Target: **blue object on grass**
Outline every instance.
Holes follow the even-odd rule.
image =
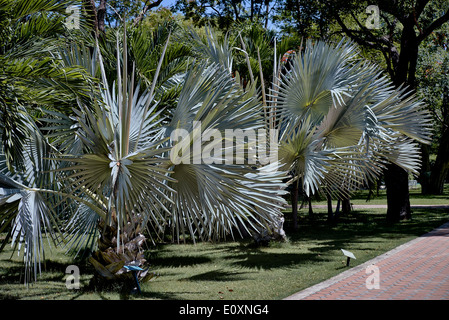
[[[131,265],[125,265],[124,267],[132,272],[133,275],[138,289],[138,292],[141,293],[140,285],[138,279],[137,275],[137,271],[140,271],[145,270],[137,266]]]
[[[124,267],[129,270],[134,271],[140,271],[145,270],[137,266],[131,265],[125,265]]]

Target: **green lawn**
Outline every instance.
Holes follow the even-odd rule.
[[[38,281],[27,288],[20,281],[20,275],[23,269],[20,258],[15,255],[10,259],[11,251],[8,245],[0,256],[0,298],[17,299],[191,299],[199,300],[256,299],[266,300],[280,299],[331,277],[347,269],[340,248],[352,251],[358,259],[351,261],[351,267],[362,263],[439,226],[449,220],[448,210],[414,209],[412,220],[396,224],[385,223],[385,209],[359,210],[341,217],[337,225],[328,225],[325,220],[328,213],[323,209],[316,209],[312,218],[301,211],[299,231],[295,233],[290,230],[290,213],[286,213],[286,229],[289,239],[287,243],[272,242],[268,247],[255,247],[250,240],[225,242],[216,244],[211,243],[187,244],[160,244],[156,247],[149,248],[148,255],[152,270],[158,273],[159,277],[143,285],[141,295],[124,295],[115,290],[98,292],[86,288],[93,271],[88,263],[77,263],[81,271],[81,290],[69,290],[65,287],[66,267],[74,262],[59,250],[48,252],[46,258],[46,269],[42,273]]]

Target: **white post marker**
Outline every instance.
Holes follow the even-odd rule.
[[[351,258],[356,259],[356,258],[352,252],[342,249],[341,248],[342,253],[347,257],[347,261],[346,266],[349,266],[350,260]]]

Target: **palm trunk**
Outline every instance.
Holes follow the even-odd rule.
[[[298,182],[296,181],[294,182],[293,183],[293,188],[291,192],[292,209],[293,223],[293,227],[295,231],[298,230]]]
[[[439,195],[443,194],[444,184],[449,172],[449,129],[445,129],[447,130],[443,130],[442,136],[440,140],[437,156],[436,160],[431,172],[430,177],[428,189],[428,193],[431,194]]]
[[[332,199],[330,195],[331,194],[327,194],[327,201],[328,215],[328,219],[327,217],[328,222],[332,222],[333,220],[333,212],[332,203]]]
[[[308,211],[309,217],[312,217],[313,216],[313,212],[312,203],[311,197],[308,197]]]
[[[134,274],[124,267],[127,266],[136,266],[143,269],[135,273],[140,284],[151,279],[156,274],[148,272],[148,268],[146,268],[147,262],[144,256],[144,251],[143,246],[145,242],[145,238],[140,231],[140,222],[139,218],[129,221],[119,234],[120,239],[117,239],[117,222],[113,214],[111,225],[107,225],[103,220],[100,221],[98,227],[100,234],[98,241],[98,248],[91,256],[89,260],[98,273],[92,278],[91,285],[95,287],[107,287],[116,283],[123,285],[123,289],[127,290],[135,287],[135,279]]]
[[[347,213],[351,212],[351,202],[349,198],[346,198],[342,200],[342,213]]]
[[[385,182],[387,190],[387,201],[388,205],[387,214],[387,221],[393,222],[397,222],[402,220],[411,219],[411,213],[409,196],[408,181],[408,174],[405,170],[394,164],[388,164],[387,167],[387,171],[385,175]]]

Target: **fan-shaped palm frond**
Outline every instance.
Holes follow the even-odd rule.
[[[320,41],[313,45],[310,39],[306,45],[304,52],[297,53],[295,57],[288,73],[281,78],[283,85],[279,88],[278,99],[281,108],[279,111],[282,115],[301,118],[306,117],[310,113],[312,116],[312,121],[317,122],[321,120],[324,115],[326,115],[331,106],[341,104],[344,96],[348,96],[351,87],[348,85],[358,77],[355,71],[359,64],[351,65],[355,54],[355,46],[342,41],[334,47]]]
[[[102,93],[106,105],[97,105],[93,111],[86,107],[81,107],[77,117],[78,126],[77,135],[84,145],[81,154],[64,156],[61,160],[68,161],[73,164],[63,170],[74,172],[67,176],[67,182],[71,192],[84,192],[88,190],[104,199],[106,207],[106,221],[113,213],[118,218],[118,230],[128,221],[130,213],[134,211],[150,216],[164,210],[159,197],[165,194],[159,190],[168,187],[164,182],[168,179],[167,160],[160,156],[168,150],[160,147],[164,140],[154,140],[151,135],[159,121],[153,121],[155,117],[154,110],[156,106],[150,91],[146,90],[142,93],[139,92],[139,84],[135,89],[133,76],[129,81],[127,75],[125,57],[123,77],[119,67],[118,76],[119,83],[117,91],[112,85],[112,90],[105,89]],[[103,73],[103,81],[107,86],[107,81]]]
[[[215,64],[220,65],[231,74],[233,71],[233,57],[231,44],[230,44],[228,34],[221,38],[220,37],[217,31],[210,28],[206,28],[204,37],[194,30],[192,28],[186,35],[187,39],[192,51],[196,58],[203,59]]]
[[[53,210],[58,200],[57,198],[49,198],[47,194],[40,190],[48,188],[54,191],[58,189],[52,169],[54,164],[51,160],[51,148],[36,128],[32,135],[24,141],[24,157],[23,170],[16,170],[16,174],[11,174],[6,165],[6,161],[3,154],[0,163],[0,204],[6,205],[0,214],[0,232],[8,232],[7,236],[3,241],[2,249],[10,239],[20,254],[22,250],[25,267],[25,282],[27,283],[40,272],[41,255],[43,255],[42,232],[48,233],[52,240],[58,241],[58,229],[57,216]]]
[[[212,239],[224,236],[240,225],[253,232],[262,226],[270,225],[280,214],[280,203],[284,203],[280,196],[285,186],[279,177],[286,174],[273,170],[272,183],[259,181],[262,176],[252,166],[261,167],[256,155],[249,150],[256,147],[256,131],[264,128],[261,105],[256,96],[249,96],[230,76],[228,71],[216,64],[206,62],[199,65],[188,72],[176,108],[172,113],[171,121],[162,129],[166,136],[177,142],[177,130],[185,133],[181,142],[174,143],[172,159],[171,175],[177,182],[170,184],[176,192],[169,195],[175,201],[170,210],[172,218],[170,224],[175,234],[196,234],[203,239]],[[248,135],[244,146],[248,153],[239,155],[233,142],[236,132]],[[172,160],[178,156],[181,150],[182,154],[177,161]]]

